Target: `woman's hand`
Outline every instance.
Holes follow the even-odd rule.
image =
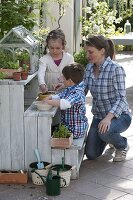
[[[101,121],[98,126],[98,128],[100,133],[103,134],[108,131],[110,127],[111,121],[114,116],[112,113],[108,113],[108,115],[102,120]]]
[[[48,87],[46,86],[48,85],[42,84],[39,86],[42,93],[47,93],[48,91]]]
[[[102,134],[108,131],[110,127],[111,121],[112,120],[106,119],[106,117],[102,120],[101,121],[98,126],[99,132]]]

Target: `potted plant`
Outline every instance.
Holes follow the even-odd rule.
[[[13,72],[13,80],[16,81],[20,81],[21,79],[21,72]]]
[[[25,49],[21,50],[16,53],[17,58],[19,61],[21,67],[23,67],[23,64],[25,64],[29,66],[30,68],[30,56],[29,52]]]
[[[64,148],[70,148],[71,145],[73,141],[73,135],[68,129],[65,125],[61,124],[59,124],[59,126],[53,133],[51,140],[51,147]]]
[[[11,52],[4,50],[0,50],[0,72],[2,72],[6,74],[6,78],[13,78],[13,73],[16,72],[21,71],[21,69],[19,65],[19,61],[15,58],[14,60],[12,53],[11,55]]]
[[[29,66],[27,64],[23,64],[22,66],[21,77],[22,80],[26,80],[28,76]]]

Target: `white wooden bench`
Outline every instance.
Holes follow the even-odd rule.
[[[24,148],[25,158],[24,156],[25,169],[28,169],[30,163],[37,161],[35,156],[34,154],[34,150],[35,148],[39,148],[41,155],[41,160],[51,163],[52,162],[51,157],[51,148],[50,144],[51,138],[51,129],[52,119],[57,111],[57,108],[54,107],[48,111],[38,111],[34,105],[33,103],[25,112],[24,115],[24,133],[25,143]]]
[[[75,139],[74,138],[72,146],[68,149],[62,149],[56,148],[52,148],[52,164],[57,164],[61,163],[62,157],[64,157],[65,163],[66,164],[76,167],[72,170],[72,174],[71,178],[73,179],[77,179],[79,176],[79,171],[81,164],[82,160],[83,160],[85,144],[87,133],[87,131],[86,131],[83,138]]]
[[[25,151],[25,157],[24,161],[26,170],[31,162],[35,162],[34,150],[35,148],[39,148],[41,155],[42,160],[49,162],[53,164],[61,164],[63,156],[65,160],[65,164],[72,165],[70,166],[75,166],[75,168],[72,172],[72,179],[74,179],[78,178],[80,166],[84,155],[85,139],[86,139],[87,131],[85,133],[84,137],[79,139],[74,139],[73,142],[72,146],[68,149],[51,148],[50,142],[51,140],[51,129],[52,119],[57,111],[57,108],[53,107],[50,111],[38,111],[33,104],[27,109],[24,114],[24,120],[25,148],[24,153]]]

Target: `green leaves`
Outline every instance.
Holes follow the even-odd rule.
[[[88,63],[89,62],[87,58],[86,51],[82,48],[81,47],[80,51],[75,53],[74,56],[74,61],[81,64],[85,67]]]
[[[109,5],[105,2],[100,2],[97,0],[95,0],[95,4],[91,5],[87,4],[89,5],[83,10],[86,15],[86,18],[81,18],[82,24],[83,24],[82,28],[82,32],[83,36],[87,36],[89,34],[101,34],[105,36],[107,36],[111,35],[115,33],[115,25],[114,25],[116,18],[116,10],[111,10],[109,9]],[[96,31],[95,27],[97,24],[98,29]]]
[[[28,6],[34,5],[35,4],[31,1],[25,1],[23,0],[18,2],[20,3],[15,3],[15,1],[8,1],[10,0],[3,2],[0,5],[0,18],[1,16],[0,23],[0,28],[1,26],[0,35],[0,40],[4,35],[4,34],[8,32],[14,27],[20,25],[22,25],[29,30],[31,30],[34,26],[36,24],[35,19],[36,18],[35,13],[33,17],[33,12],[31,16],[31,12],[28,10]]]
[[[8,51],[4,50],[0,50],[0,68],[9,68],[9,66],[8,62],[12,61],[11,62],[13,61],[13,57],[11,53],[12,52],[10,52],[7,50]]]
[[[29,68],[30,67],[26,64],[24,64],[22,65],[23,71],[27,72]]]
[[[57,131],[56,129],[53,133],[53,138],[69,138],[71,134],[71,133],[65,125],[61,124],[59,124],[59,128],[58,126]]]
[[[8,68],[11,69],[19,69],[19,62],[18,61],[14,61],[13,63],[13,61],[9,61],[8,64]]]
[[[0,79],[2,79],[6,78],[6,73],[4,72],[0,72]]]

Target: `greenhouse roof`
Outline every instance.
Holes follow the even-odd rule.
[[[37,43],[38,45],[38,40],[36,40],[36,38],[32,35],[30,31],[29,31],[23,26],[17,26],[19,27],[15,27],[10,30],[1,40],[0,42],[0,46],[4,46],[3,45],[7,47],[8,46],[20,46],[24,45],[25,46],[29,46],[33,47],[35,44],[35,47]]]

